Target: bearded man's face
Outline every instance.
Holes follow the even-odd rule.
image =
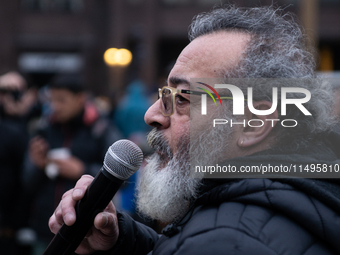
[[[187,211],[190,201],[196,197],[198,188],[201,182],[199,178],[190,178],[190,162],[194,156],[205,162],[209,162],[215,150],[225,152],[230,136],[229,130],[224,130],[222,135],[215,136],[216,129],[196,134],[194,139],[190,139],[190,124],[192,116],[190,116],[190,94],[177,93],[174,103],[173,115],[167,116],[162,113],[161,100],[157,100],[148,110],[145,115],[145,123],[156,128],[149,136],[150,145],[157,150],[148,160],[148,164],[143,170],[138,190],[137,201],[137,208],[142,214],[163,222],[170,222],[180,217]],[[190,79],[197,79],[205,77],[212,78],[221,78],[221,73],[226,70],[235,68],[239,62],[249,40],[250,36],[242,33],[223,31],[197,37],[182,51],[169,75],[168,86],[179,89],[190,89]],[[209,139],[210,145],[213,138],[218,139],[216,148],[207,148],[203,146],[205,139]]]

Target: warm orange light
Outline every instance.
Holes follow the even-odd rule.
[[[110,48],[106,50],[104,54],[104,60],[107,65],[112,66],[126,66],[130,64],[132,60],[132,54],[129,50],[125,49]]]
[[[110,48],[106,50],[104,54],[104,60],[107,65],[116,65],[115,58],[115,53],[119,50],[115,48]]]

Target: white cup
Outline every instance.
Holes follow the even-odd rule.
[[[57,148],[50,150],[47,154],[47,158],[50,159],[67,159],[71,157],[71,153],[69,149],[67,148]],[[59,174],[59,170],[57,165],[54,163],[50,163],[46,166],[45,171],[46,175],[51,179],[55,179]]]

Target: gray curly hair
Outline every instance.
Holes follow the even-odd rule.
[[[314,138],[318,134],[328,130],[334,122],[330,114],[333,99],[331,87],[326,83],[316,77],[315,72],[315,63],[313,55],[308,47],[308,40],[292,14],[286,13],[281,9],[270,6],[254,8],[238,8],[233,5],[229,5],[214,9],[210,12],[199,14],[193,20],[189,28],[189,37],[190,41],[200,36],[220,31],[231,31],[247,33],[252,37],[237,67],[232,70],[224,70],[223,77],[228,78],[280,78],[282,82],[274,82],[279,92],[281,86],[294,87],[286,78],[294,78],[295,87],[301,87],[309,90],[312,96],[309,102],[303,105],[313,116],[306,116],[294,106],[287,108],[285,119],[293,119],[298,122],[298,126],[294,128],[284,128],[280,125],[276,125],[275,129],[279,132],[279,139],[281,143],[294,140],[303,137],[303,140]],[[266,100],[271,102],[273,83],[267,82],[261,83],[257,82],[257,86],[253,86],[253,97],[255,101]],[[302,94],[296,93],[290,93],[288,98],[299,98]],[[247,90],[245,86],[239,85],[246,96]]]

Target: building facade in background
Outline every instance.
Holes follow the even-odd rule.
[[[211,9],[213,5],[222,2],[219,0],[13,0],[0,2],[0,74],[15,69],[28,74],[35,85],[44,86],[55,74],[69,72],[78,73],[83,76],[87,88],[97,95],[112,93],[121,90],[128,82],[137,78],[143,81],[151,87],[159,86],[158,81],[160,77],[164,77],[183,47],[188,43],[187,34],[188,27],[194,15]],[[340,70],[340,4],[339,0],[277,0],[278,6],[286,6],[285,10],[294,12],[301,18],[309,15],[309,23],[314,24],[312,29],[315,34],[314,38],[320,57],[320,70],[327,71]],[[111,47],[120,48],[128,48],[133,53],[133,62],[123,70],[106,66],[103,60],[103,55],[106,49]],[[231,1],[240,6],[270,5],[272,0],[237,0]],[[313,1],[316,8],[310,10],[307,5]]]

